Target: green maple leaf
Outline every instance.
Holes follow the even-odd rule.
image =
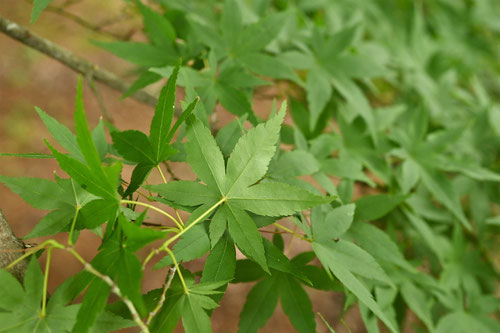
[[[198,94],[203,102],[204,107],[207,113],[212,113],[216,105],[217,101],[230,112],[240,117],[246,115],[253,124],[257,124],[257,119],[255,114],[252,109],[251,102],[247,93],[249,89],[253,89],[257,86],[268,85],[268,82],[247,73],[242,65],[226,63],[219,66],[214,52],[210,52],[208,56],[208,66],[205,70],[200,72],[189,67],[184,66],[180,69],[179,78],[179,85],[192,89]],[[152,71],[165,77],[170,76],[171,71],[171,67],[166,67],[152,69]]]
[[[111,134],[113,141],[113,146],[122,157],[131,162],[137,164],[133,171],[130,183],[123,196],[127,196],[133,193],[142,184],[153,168],[163,161],[174,155],[177,151],[170,143],[179,127],[189,116],[195,108],[198,102],[197,98],[189,104],[172,126],[174,114],[176,82],[180,69],[178,65],[171,74],[167,83],[162,90],[155,111],[150,127],[150,133],[149,138],[145,133],[136,130],[118,131],[113,131]]]
[[[211,311],[218,306],[217,302],[212,297],[219,296],[224,293],[219,289],[226,284],[228,280],[213,282],[202,282],[195,284],[194,277],[190,272],[181,267],[182,272],[186,286],[189,290],[189,293],[185,293],[183,287],[177,274],[176,274],[166,295],[166,302],[159,313],[154,318],[150,327],[151,331],[158,332],[173,332],[181,316],[184,329],[187,333],[208,332],[212,332],[210,317],[207,311]]]
[[[376,302],[368,289],[359,277],[367,278],[367,279],[391,286],[395,285],[372,255],[354,243],[344,239],[345,234],[351,226],[355,217],[354,210],[354,205],[350,204],[332,209],[331,208],[321,211],[316,207],[311,217],[311,226],[313,238],[312,246],[316,255],[324,267],[329,271],[351,292],[365,305],[386,324],[389,329],[394,332],[397,331],[393,323],[384,313],[380,305]],[[402,258],[397,258],[397,260],[402,260]]]
[[[372,137],[376,140],[375,124],[372,112],[368,101],[362,91],[353,80],[358,79],[364,79],[378,76],[383,73],[383,69],[368,56],[350,51],[349,47],[353,44],[360,29],[358,25],[354,25],[345,28],[332,35],[323,34],[317,29],[313,29],[311,38],[307,41],[309,45],[302,51],[290,51],[282,54],[282,59],[295,69],[308,70],[305,88],[310,111],[310,130],[314,129],[326,106],[332,97],[334,87],[345,99],[364,119],[368,125]]]
[[[58,288],[47,304],[46,312],[45,316],[41,316],[42,287],[44,278],[39,265],[34,256],[33,256],[28,266],[24,279],[24,288],[13,276],[3,269],[0,270],[0,284],[3,286],[0,289],[0,308],[4,311],[0,312],[1,332],[59,332],[63,333],[71,331],[73,325],[76,319],[76,315],[80,305],[73,305],[65,306],[65,302],[61,299],[63,292]]]
[[[230,63],[235,63],[255,73],[274,78],[289,79],[301,84],[303,83],[292,70],[280,60],[264,52],[265,47],[273,41],[278,35],[282,29],[287,19],[287,13],[275,13],[262,18],[257,22],[246,25],[244,24],[239,6],[236,2],[228,0],[224,3],[221,20],[219,22],[218,26],[213,26],[196,22],[191,22],[193,28],[201,38],[202,42],[209,46],[215,54],[217,60],[221,59],[225,62]]]
[[[221,151],[209,130],[201,121],[193,117],[189,119],[187,132],[188,140],[187,147],[187,160],[199,178],[205,185],[195,182],[171,182],[167,184],[156,185],[148,187],[174,203],[190,206],[205,205],[211,206],[224,198],[223,204],[218,209],[209,227],[209,232],[212,244],[216,244],[226,228],[237,245],[245,255],[258,263],[266,272],[268,267],[262,238],[254,221],[247,212],[268,216],[286,216],[332,200],[333,198],[319,196],[297,187],[277,182],[259,182],[267,172],[268,166],[275,152],[281,126],[287,106],[283,105],[278,115],[250,130],[240,138],[226,164]]]
[[[280,249],[269,241],[265,240],[266,251],[272,253],[272,260],[270,264],[272,275],[268,275],[253,263],[246,260],[237,261],[235,283],[253,281],[252,277],[263,278],[252,289],[247,296],[246,302],[240,316],[239,332],[256,332],[264,326],[273,313],[279,299],[285,313],[289,318],[293,326],[300,332],[316,332],[316,327],[311,300],[303,287],[304,283],[313,288],[327,290],[331,290],[332,282],[330,277],[317,266],[305,264],[312,259],[311,253],[301,254],[290,260],[284,255]],[[313,283],[309,280],[309,276],[313,279]],[[282,241],[282,237],[277,238]]]

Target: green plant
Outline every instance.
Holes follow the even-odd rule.
[[[32,257],[22,286],[4,269],[0,274],[0,331],[108,331],[136,325],[144,332],[172,332],[180,319],[186,332],[211,332],[210,316],[230,284],[258,281],[249,293],[239,321],[240,332],[255,332],[266,324],[279,302],[297,331],[314,332],[318,328],[307,288],[343,293],[345,309],[357,304],[367,331],[379,332],[378,319],[392,332],[401,332],[406,324],[416,331],[443,332],[499,332],[498,267],[499,188],[500,108],[498,102],[498,45],[500,30],[493,16],[482,14],[500,12],[497,2],[407,1],[364,1],[353,14],[350,1],[226,1],[157,1],[164,15],[136,0],[129,3],[143,19],[148,42],[93,42],[138,66],[141,75],[124,96],[164,78],[169,80],[161,92],[148,135],[135,130],[122,131],[101,122],[90,132],[83,107],[81,81],[76,94],[75,134],[41,109],[36,110],[57,143],[68,152],[63,154],[46,141],[52,155],[19,155],[54,158],[70,178],[41,179],[0,176],[0,181],[34,207],[50,211],[26,238],[69,232],[66,245],[49,239],[10,264],[7,270],[23,259],[47,250],[45,274]],[[48,301],[47,288],[52,250],[69,251],[83,266],[83,271],[61,285]],[[251,101],[258,88],[278,81],[284,80],[286,102],[277,110],[276,101],[266,122],[252,110]],[[144,269],[154,256],[163,256],[155,267],[171,267],[163,287],[143,295],[140,288]],[[90,229],[103,239],[98,255],[88,264],[73,247],[82,229]],[[198,180],[167,180],[162,171],[172,161],[188,163]],[[238,118],[223,128],[209,128],[217,102]],[[289,259],[282,233],[305,243],[309,250]],[[174,123],[176,83],[185,89],[187,101]],[[151,209],[162,214],[171,225],[152,226],[146,223]],[[190,272],[181,264],[207,255],[202,272]],[[142,261],[134,253],[154,241],[160,241]],[[151,172],[158,172],[165,183],[152,185],[146,181]],[[130,181],[121,177],[123,163],[134,167]],[[34,20],[50,1],[35,1]],[[294,125],[282,125],[286,112],[291,115]],[[236,260],[236,246],[248,259]],[[108,304],[109,293],[118,295],[118,301]],[[409,321],[408,308],[419,318]],[[80,305],[73,302],[86,289]],[[260,233],[272,232],[272,242]],[[185,222],[178,211],[190,213]],[[106,142],[106,126],[113,142]],[[455,22],[466,22],[458,30]]]

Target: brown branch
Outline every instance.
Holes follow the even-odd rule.
[[[45,10],[64,17],[72,21],[81,26],[94,32],[104,34],[114,38],[120,40],[126,41],[130,39],[131,35],[134,30],[132,30],[122,35],[109,31],[103,29],[104,27],[103,25],[99,25],[91,23],[72,13],[67,11],[63,8],[49,5]]]
[[[20,240],[14,235],[1,210],[0,211],[0,268],[4,268],[24,254],[25,248],[24,243]],[[24,274],[27,267],[27,261],[23,260],[17,265],[13,267],[10,271],[19,281],[23,281]]]
[[[100,82],[120,92],[124,93],[129,89],[129,85],[112,73],[80,57],[48,40],[41,37],[33,33],[27,28],[5,18],[0,15],[0,31],[12,38],[32,48],[37,50],[62,63],[77,72],[82,74],[86,77],[92,77],[95,81]],[[143,103],[154,106],[157,104],[157,98],[144,91],[138,91],[131,95],[131,97]]]

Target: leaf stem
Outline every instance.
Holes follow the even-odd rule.
[[[161,169],[160,165],[157,165],[156,167],[160,174],[162,179],[165,184],[167,183],[166,179]]]
[[[68,246],[73,246],[73,235],[75,226],[79,211],[80,211],[81,208],[78,203],[75,210],[75,212],[74,217],[72,222],[69,234],[67,244],[68,242]]]
[[[179,230],[183,230],[183,228],[181,224],[172,216],[163,210],[152,205],[146,203],[138,202],[140,201],[124,200],[120,200],[121,203],[138,205],[150,208],[150,209],[158,212],[169,218],[171,220],[176,224]]]
[[[220,205],[226,201],[227,197],[224,196],[217,202],[185,228],[172,237],[166,241],[158,248],[152,249],[146,258],[143,263],[143,269],[154,255],[159,253],[161,251],[166,249],[169,245],[180,237],[191,228],[199,222],[203,220],[203,219]]]
[[[184,227],[184,223],[178,212],[178,211],[175,207],[174,210],[175,212],[179,223]],[[161,169],[160,165],[157,165],[157,168],[161,176],[164,183],[165,183],[166,185],[167,181]],[[166,165],[168,171],[170,172],[167,162],[163,163]]]
[[[295,237],[291,237],[288,242],[285,248],[284,254],[287,255],[288,255],[291,250],[294,243],[294,240],[297,238]],[[295,223],[292,231],[296,234],[297,226]]]
[[[26,258],[35,253],[41,249],[42,249],[48,246],[46,245],[50,245],[53,247],[59,248],[63,248],[65,247],[57,242],[57,241],[50,239],[37,246],[32,248],[31,251],[27,252],[13,261],[8,265],[4,269],[8,270]]]
[[[164,250],[170,255],[177,271],[183,287],[185,295],[189,293],[189,290],[186,285],[185,281],[181,272],[177,261],[172,251],[167,247]]]
[[[51,261],[52,251],[55,247],[49,247],[47,253],[47,257],[46,261],[44,278],[43,285],[42,307],[40,316],[43,318],[46,316],[46,307],[47,299],[48,279]]]
[[[282,225],[276,222],[272,224],[276,226],[279,228],[280,228],[294,236],[299,238],[305,241],[310,242],[311,242],[311,240],[305,237]]]
[[[224,196],[216,203],[196,219],[184,229],[166,241],[162,247],[162,249],[167,246],[180,237],[191,228],[199,222],[203,220],[203,219],[220,205],[226,201],[227,201],[227,197]]]

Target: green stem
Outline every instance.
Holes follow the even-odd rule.
[[[199,222],[203,220],[203,219],[220,205],[226,201],[227,197],[224,196],[217,202],[185,228],[175,235],[166,241],[160,248],[151,250],[151,251],[146,258],[143,263],[143,269],[154,255],[159,253],[160,251],[165,250],[169,245],[180,237],[186,232]]]
[[[32,248],[31,251],[27,252],[12,262],[7,266],[6,265],[5,269],[8,270],[26,258],[35,253],[41,249],[45,248],[47,245],[51,245],[53,247],[59,248],[63,248],[65,247],[56,241],[51,239],[50,239],[37,246]]]
[[[165,184],[167,183],[166,179],[161,169],[160,165],[157,165],[156,167],[160,174],[162,179]]]
[[[169,245],[174,241],[180,237],[186,232],[199,222],[203,220],[203,219],[220,205],[226,201],[227,197],[223,196],[225,197],[222,198],[196,219],[184,229],[165,242],[161,249],[163,249]]]
[[[179,230],[183,230],[183,228],[181,224],[172,216],[166,212],[154,206],[149,204],[136,201],[128,200],[121,200],[121,203],[130,204],[132,204],[146,207],[150,209],[158,212],[169,218],[171,220],[176,224]]]
[[[46,315],[47,292],[48,285],[48,281],[50,266],[53,247],[49,247],[47,253],[47,258],[45,268],[45,272],[43,286],[43,294],[42,303],[41,316],[43,319]]]
[[[77,204],[73,220],[71,226],[68,239],[68,246],[73,246],[73,235],[75,226],[79,211],[82,208]]]
[[[171,257],[177,271],[183,287],[185,295],[189,293],[189,289],[188,289],[182,274],[179,268],[178,262],[177,261],[172,251],[167,247],[165,250]]]
[[[275,222],[275,223],[272,224],[276,226],[279,228],[280,228],[294,236],[299,238],[308,242],[311,242],[311,240],[297,233],[290,229]]]

